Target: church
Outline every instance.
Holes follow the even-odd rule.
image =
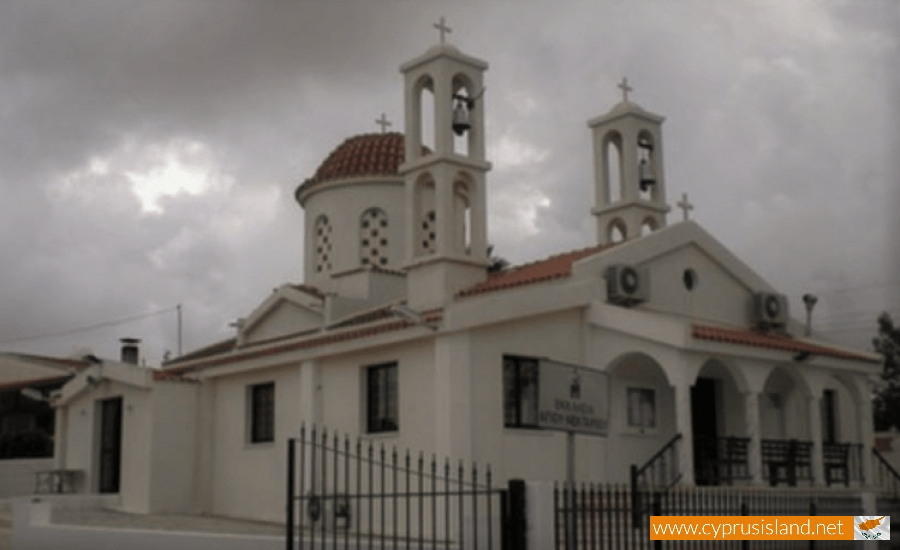
[[[197,512],[283,522],[287,440],[312,424],[381,444],[491,466],[495,479],[560,480],[566,476],[566,433],[542,428],[538,414],[542,365],[552,361],[604,373],[607,395],[594,396],[605,408],[604,433],[575,436],[574,478],[586,481],[627,482],[632,465],[642,466],[664,449],[674,456],[675,482],[685,485],[865,486],[872,483],[870,378],[881,372],[881,357],[805,337],[804,325],[789,315],[787,298],[690,218],[686,196],[678,220],[671,220],[664,161],[663,118],[629,99],[627,81],[622,81],[623,101],[587,121],[593,154],[595,204],[572,216],[592,216],[597,224],[595,244],[518,266],[491,265],[487,221],[490,162],[486,155],[484,87],[488,65],[443,40],[403,65],[404,133],[382,132],[348,137],[293,192],[304,219],[303,282],[281,284],[240,321],[234,337],[185,354],[154,370],[109,360],[80,370],[56,397],[57,469],[79,471],[82,493],[119,493],[121,509],[137,512]]]

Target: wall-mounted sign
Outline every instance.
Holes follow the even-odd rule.
[[[543,358],[539,363],[538,408],[538,424],[541,428],[605,436],[608,432],[609,408],[609,391],[608,374],[590,368],[562,363]]]

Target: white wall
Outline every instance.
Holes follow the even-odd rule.
[[[149,510],[154,513],[183,513],[192,511],[194,507],[193,486],[194,469],[197,452],[197,425],[195,421],[197,412],[198,384],[181,382],[163,382],[154,384],[152,399],[152,441],[151,478]]]
[[[212,467],[212,512],[220,515],[274,521],[283,521],[286,471],[286,439],[298,434],[299,398],[299,366],[287,366],[276,369],[268,369],[217,380],[212,431],[213,439],[213,462],[209,465],[199,464],[197,468]],[[275,437],[272,443],[250,443],[248,424],[248,389],[249,385],[275,382]]]
[[[142,513],[148,512],[150,505],[150,466],[152,443],[152,411],[150,391],[106,380],[97,387],[70,401],[66,441],[67,445],[64,468],[84,471],[83,482],[80,491],[90,493],[98,493],[99,409],[100,400],[118,397],[123,397],[120,485],[121,505],[123,510]]]
[[[752,307],[752,293],[740,282],[728,273],[699,248],[693,245],[689,245],[652,259],[646,264],[650,266],[650,299],[640,308],[689,315],[697,322],[712,321],[724,323],[735,326],[745,326],[749,324]],[[696,273],[696,280],[693,290],[688,291],[683,282],[684,271],[690,268]]]
[[[54,458],[42,458],[32,459],[10,459],[0,460],[0,499],[16,496],[30,495],[34,493],[35,487],[36,472],[54,469]]]

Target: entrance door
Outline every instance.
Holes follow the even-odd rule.
[[[122,397],[104,400],[100,402],[100,438],[99,461],[99,493],[119,493],[120,483],[121,455],[122,425]]]
[[[714,379],[708,378],[698,378],[697,382],[691,389],[691,401],[695,480],[698,485],[715,485],[719,484],[717,436],[716,399],[716,384]]]

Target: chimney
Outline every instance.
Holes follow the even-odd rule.
[[[121,362],[126,363],[137,365],[139,357],[139,344],[141,340],[136,338],[120,338],[121,345]]]

